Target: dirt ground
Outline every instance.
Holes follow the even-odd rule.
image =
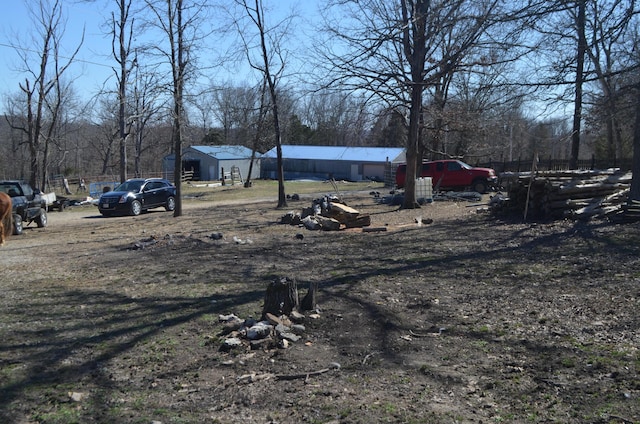
[[[354,229],[331,232],[312,231],[277,223],[286,210],[275,209],[276,200],[228,203],[186,200],[182,218],[158,209],[137,217],[102,218],[91,205],[50,213],[48,228],[30,226],[0,249],[1,286],[0,329],[0,423],[519,423],[640,423],[640,316],[640,224],[611,224],[605,221],[525,223],[521,220],[480,213],[472,203],[436,202],[415,210],[400,210],[362,192],[344,194],[345,203],[372,217],[372,226],[388,230],[367,233]],[[286,348],[267,346],[253,351],[246,345],[225,352],[220,314],[234,314],[243,319],[260,318],[266,285],[280,276],[296,279],[302,296],[310,282],[319,283],[317,315],[307,313],[303,338]],[[312,196],[289,202],[289,211],[309,206]],[[422,218],[434,221],[420,226]]]

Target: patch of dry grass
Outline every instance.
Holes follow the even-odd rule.
[[[185,199],[214,200],[222,202],[229,201],[264,199],[278,199],[278,182],[274,180],[253,180],[251,188],[246,188],[241,184],[223,186],[216,182],[194,182],[182,185],[182,193]],[[305,194],[330,193],[335,194],[336,190],[329,181],[286,181],[284,185],[286,194],[291,195],[296,194],[300,195]],[[370,181],[362,182],[355,182],[337,181],[336,185],[340,194],[354,191],[373,190],[380,191],[384,190],[384,184]]]

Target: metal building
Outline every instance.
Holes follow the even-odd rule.
[[[321,146],[299,145],[282,145],[284,179],[288,180],[301,179],[317,179],[324,180],[333,178],[339,180],[359,181],[366,180],[385,181],[385,171],[394,165],[405,162],[405,148],[373,147]],[[261,177],[267,179],[277,179],[277,156],[276,147],[262,155],[261,166]]]
[[[248,176],[252,150],[246,147],[237,145],[222,145],[218,146],[191,146],[184,149],[182,156],[182,167],[183,173],[193,173],[193,180],[200,181],[218,181],[222,179],[224,174],[228,178],[233,167],[238,167],[241,173],[242,179],[246,180]],[[167,155],[163,161],[163,172],[167,178],[172,179],[175,163],[175,155]],[[256,153],[252,171],[252,179],[260,175],[260,154]]]

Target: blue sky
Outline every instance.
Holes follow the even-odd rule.
[[[69,55],[80,44],[82,37],[83,25],[85,29],[85,41],[78,55],[78,63],[71,68],[67,77],[72,78],[76,81],[77,91],[84,91],[96,89],[108,78],[112,75],[111,64],[106,56],[109,52],[111,42],[101,33],[101,25],[105,19],[101,14],[100,8],[96,4],[78,3],[70,4],[65,6],[67,19],[63,39],[65,49]],[[30,30],[33,24],[25,3],[21,1],[12,1],[3,4],[3,12],[0,16],[0,80],[1,84],[0,93],[1,97],[19,91],[18,83],[25,81],[24,65],[15,50],[14,45],[29,47],[34,47],[33,35]],[[37,62],[30,66],[37,68]]]
[[[76,58],[75,64],[63,76],[72,81],[77,94],[84,100],[94,95],[106,84],[111,89],[115,83],[112,67],[115,63],[110,55],[111,49],[111,40],[104,32],[104,24],[114,6],[113,0],[101,0],[90,2],[75,0],[62,0],[65,19],[62,56],[71,55],[80,42],[84,28],[84,41]],[[38,65],[38,47],[42,42],[33,39],[33,20],[25,4],[37,5],[37,0],[4,0],[0,20],[0,98],[4,100],[7,95],[19,93],[19,83],[23,82],[27,75],[24,71],[25,65],[16,52],[16,46],[32,48],[30,67],[35,70]],[[318,0],[265,0],[266,7],[275,7],[277,11],[288,12],[291,7],[303,7],[307,13],[317,6]],[[235,75],[217,75],[222,82],[239,77]],[[4,101],[0,105],[0,110],[4,110]],[[217,74],[225,71],[216,71]]]

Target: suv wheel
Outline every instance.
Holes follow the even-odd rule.
[[[13,234],[16,235],[21,235],[23,232],[23,223],[22,219],[20,215],[14,214],[13,217]]]
[[[41,228],[46,227],[48,222],[46,209],[42,208],[39,215],[35,220],[38,227]]]
[[[167,198],[167,199],[165,207],[166,211],[174,211],[176,207],[176,202],[174,197],[172,196],[171,196]]]
[[[141,211],[142,213],[142,208],[141,203],[137,200],[133,200],[130,206],[130,211],[131,215],[136,216],[140,215]]]

